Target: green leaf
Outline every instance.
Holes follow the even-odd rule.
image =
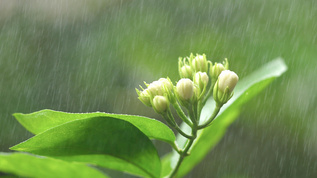
[[[226,104],[222,108],[220,112],[214,121],[212,125],[198,132],[198,135],[192,147],[190,156],[186,157],[183,162],[179,170],[177,175],[181,177],[185,175],[199,163],[214,146],[218,143],[225,133],[227,127],[237,118],[241,106],[261,91],[268,85],[276,78],[283,74],[287,69],[285,64],[282,59],[277,59],[267,64],[239,82],[234,91],[235,92],[233,98]],[[210,117],[212,113],[215,106],[215,103],[213,99],[209,99],[202,111],[201,118],[201,123]],[[175,165],[178,158],[178,154],[174,151],[170,161],[170,167],[163,166],[164,169],[172,170]],[[184,147],[187,140],[185,138],[178,135],[177,142],[180,147]],[[162,170],[163,175],[171,171]],[[182,129],[188,130],[183,123]],[[164,161],[161,165],[167,165]],[[168,159],[163,159],[163,160],[168,161]]]
[[[19,153],[0,153],[0,172],[12,174],[19,176],[28,177],[45,177],[49,178],[62,177],[68,178],[69,177],[76,177],[80,178],[80,177],[84,178],[88,177],[101,178],[106,178],[107,176],[98,171],[94,168],[85,165],[81,163],[71,163],[64,161],[51,158],[44,157],[40,157],[32,155]]]
[[[35,154],[53,157],[70,161],[76,161],[88,163],[134,174],[149,177],[159,177],[160,175],[161,163],[157,152],[154,146],[147,136],[142,133],[138,128],[126,121],[115,118],[101,116],[71,121],[48,130],[37,135],[11,148],[12,149],[18,151],[29,152]]]
[[[174,145],[176,138],[172,130],[161,122],[150,118],[132,115],[125,115],[104,113],[100,112],[92,113],[70,113],[55,111],[46,109],[40,111],[28,114],[16,113],[15,112],[14,116],[26,129],[35,134],[38,134],[45,131],[49,129],[74,120],[83,119],[100,116],[105,116],[119,119],[124,120],[129,122],[142,131],[146,135],[150,138],[159,140],[164,141],[172,145]]]

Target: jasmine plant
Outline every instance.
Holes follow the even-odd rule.
[[[139,100],[147,106],[152,107],[157,113],[161,115],[169,126],[177,131],[179,134],[188,139],[184,148],[174,147],[175,151],[179,154],[179,158],[174,169],[173,169],[168,177],[174,177],[176,174],[184,158],[190,155],[190,149],[196,138],[198,130],[203,129],[210,126],[224,104],[228,102],[233,95],[233,91],[239,79],[236,73],[229,70],[229,64],[227,59],[222,63],[213,63],[207,59],[205,54],[201,55],[197,54],[195,57],[192,53],[189,57],[179,58],[178,67],[180,78],[175,87],[169,78],[162,78],[149,84],[145,83],[147,88],[143,89],[141,85],[140,87],[142,91],[136,89],[139,96]],[[207,99],[211,97],[212,93],[216,104],[212,115],[204,122],[200,124],[200,117],[202,108],[206,103]],[[172,113],[171,108],[175,109],[180,119],[191,128],[190,133],[186,133],[178,126]]]
[[[145,105],[150,107],[164,119],[167,125],[157,120],[142,116],[106,113],[102,112],[86,113],[68,113],[46,109],[29,114],[15,113],[14,117],[29,131],[35,136],[10,148],[17,152],[9,153],[0,153],[0,172],[26,177],[90,177],[99,178],[109,177],[106,171],[100,171],[99,167],[120,171],[141,177],[182,177],[192,170],[221,139],[229,125],[238,117],[240,110],[244,103],[248,101],[262,90],[271,82],[285,72],[287,68],[282,59],[274,60],[238,82],[239,78],[235,72],[229,70],[229,64],[227,58],[221,64],[207,60],[206,55],[192,54],[188,57],[179,58],[178,65],[180,80],[174,82],[167,78],[162,78],[136,90],[139,100]],[[171,152],[160,158],[153,143],[153,139],[168,143],[171,147]],[[177,112],[177,118],[173,114],[173,110]],[[180,125],[176,118],[183,121]],[[177,135],[172,130],[176,131]]]

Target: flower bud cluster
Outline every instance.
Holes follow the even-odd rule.
[[[148,87],[144,90],[141,86],[139,87],[143,90],[141,91],[137,89],[136,88],[137,94],[140,96],[138,97],[141,102],[147,106],[152,107],[158,113],[165,113],[169,106],[169,100],[173,100],[172,94],[173,86],[172,82],[167,78],[160,78],[160,79],[149,84],[145,83],[145,85]]]
[[[201,55],[197,54],[195,57],[192,53],[189,57],[179,58],[178,65],[178,70],[181,78],[174,86],[169,78],[162,78],[149,84],[145,83],[146,88],[144,90],[140,85],[141,91],[137,89],[138,99],[147,106],[152,107],[154,111],[161,115],[169,126],[177,131],[182,136],[190,140],[190,144],[196,139],[198,130],[208,127],[213,121],[215,119],[221,108],[233,95],[233,91],[239,79],[239,77],[233,72],[229,70],[229,64],[226,58],[223,63],[213,63],[207,59],[205,54]],[[206,102],[212,96],[216,104],[213,114],[202,123],[200,121],[202,109]],[[182,129],[175,120],[172,112],[170,110],[174,108],[180,119],[192,129],[190,135],[182,130]],[[184,152],[175,145],[175,150],[180,154],[187,154],[191,144],[187,145]],[[185,108],[186,112],[182,109]]]
[[[201,55],[197,54],[196,55],[191,54],[189,57],[179,58],[178,65],[178,70],[181,78],[177,83],[175,87],[169,78],[162,78],[149,84],[144,84],[148,87],[144,90],[141,86],[142,91],[136,90],[139,96],[139,100],[146,105],[152,107],[158,114],[163,114],[170,109],[169,107],[170,103],[174,104],[178,102],[185,107],[188,107],[192,105],[197,105],[198,102],[205,103],[207,99],[212,95],[218,106],[222,106],[224,104],[232,97],[234,88],[238,81],[238,76],[233,72],[228,70],[229,66],[227,59],[222,63],[213,63],[207,59],[205,54]]]

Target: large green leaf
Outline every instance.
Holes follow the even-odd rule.
[[[38,134],[51,128],[74,120],[83,119],[100,116],[106,116],[123,120],[128,121],[139,129],[146,135],[150,138],[159,140],[164,141],[172,145],[173,145],[176,139],[174,134],[171,129],[161,122],[156,120],[145,117],[130,115],[112,114],[99,112],[93,113],[70,113],[55,111],[46,109],[40,111],[28,114],[16,113],[14,115],[16,118],[26,129],[35,134]]]
[[[93,168],[85,165],[81,163],[72,163],[64,161],[51,158],[34,156],[32,155],[20,153],[0,153],[0,172],[12,174],[19,176],[28,177],[45,177],[49,178],[62,177],[67,178],[72,177],[83,178],[90,177],[99,178],[103,178],[107,177],[107,176]]]
[[[143,134],[140,130],[130,123],[126,121],[115,118],[102,116],[84,119],[74,120],[52,128],[37,135],[11,148],[13,150],[33,153],[35,154],[53,157],[70,161],[76,161],[94,164],[105,167],[138,175],[149,177],[159,177],[160,175],[161,163],[157,152],[154,146],[147,136]]]
[[[223,136],[227,128],[237,117],[239,113],[239,110],[243,103],[247,102],[249,100],[261,91],[276,78],[282,74],[288,69],[282,59],[277,59],[267,64],[239,82],[235,89],[235,93],[232,99],[226,104],[222,108],[216,119],[214,121],[212,125],[198,132],[198,136],[194,143],[192,147],[190,156],[186,157],[183,162],[178,172],[178,176],[181,177],[185,175],[197,164],[202,160],[205,156],[220,140]],[[165,175],[169,173],[175,165],[179,155],[175,152],[173,152],[172,155],[167,155],[166,159],[163,159],[164,170],[162,170],[162,175]],[[214,100],[210,99],[203,108],[201,116],[201,122],[203,122],[210,117],[212,113],[215,106]],[[178,135],[177,142],[180,147],[184,147],[187,140],[185,138]],[[182,127],[184,130],[188,130],[183,123]],[[166,166],[166,162],[170,162],[170,167]],[[169,156],[172,159],[168,159]]]

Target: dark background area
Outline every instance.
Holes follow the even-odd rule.
[[[4,0],[0,2],[0,151],[8,153],[10,147],[32,136],[11,115],[16,112],[31,113],[45,108],[70,112],[91,112],[100,111],[114,113],[135,114],[161,119],[155,112],[138,101],[135,88],[144,81],[149,83],[161,77],[169,77],[174,81],[178,81],[177,61],[180,56],[187,56],[191,53],[205,53],[208,59],[220,63],[224,58],[228,58],[231,68],[242,78],[266,63],[277,57],[283,57],[289,70],[260,94],[245,105],[241,114],[235,123],[231,126],[223,139],[187,177],[317,177],[317,84],[316,80],[317,60],[317,0],[269,0],[265,1],[255,0],[241,0],[237,1],[221,0],[210,1],[204,0],[192,1],[188,0],[176,1],[163,0],[159,1],[135,0],[104,0],[32,1]],[[154,141],[162,155],[171,149],[166,144]]]

